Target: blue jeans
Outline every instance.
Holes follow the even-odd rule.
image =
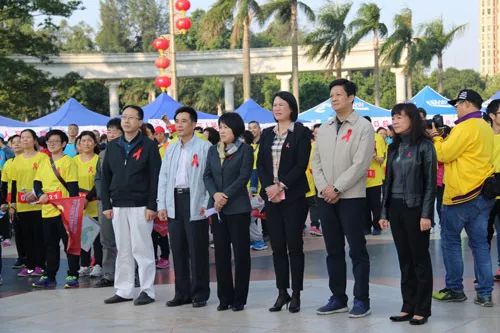
[[[491,260],[487,238],[487,230],[489,214],[494,204],[494,199],[486,199],[481,195],[476,198],[468,202],[455,205],[443,205],[441,214],[443,219],[440,221],[441,227],[441,244],[446,272],[446,287],[456,292],[463,292],[463,274],[464,268],[462,254],[461,232],[465,228],[467,234],[469,239],[469,246],[472,250],[474,261],[474,269],[478,283],[476,287],[477,294],[482,297],[491,295],[493,287],[493,280],[491,264]]]

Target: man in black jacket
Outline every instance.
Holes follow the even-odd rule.
[[[159,153],[156,144],[141,133],[140,129],[143,122],[144,113],[140,107],[131,105],[123,108],[121,123],[124,135],[109,143],[102,168],[102,174],[103,178],[101,196],[104,217],[112,220],[118,252],[114,283],[116,294],[105,300],[106,305],[133,300],[135,259],[138,265],[141,292],[134,302],[135,305],[142,305],[154,302],[154,294],[155,262],[151,234],[157,207],[156,200],[159,173],[161,162]]]

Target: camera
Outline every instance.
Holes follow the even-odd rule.
[[[434,126],[438,129],[443,128],[445,127],[444,122],[443,116],[439,114],[435,115],[434,115],[432,119],[427,119],[425,120],[426,126],[429,129],[433,128],[432,127],[433,122],[434,124]]]

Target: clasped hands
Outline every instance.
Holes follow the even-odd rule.
[[[227,204],[228,200],[228,196],[225,194],[221,192],[217,192],[213,195],[214,203],[214,207],[218,213],[219,212],[220,212],[225,205]]]
[[[278,184],[274,184],[269,186],[265,189],[268,200],[274,203],[278,203],[282,201],[280,194],[284,189]]]
[[[333,204],[337,203],[340,199],[340,193],[338,193],[334,191],[334,187],[332,185],[328,185],[321,193],[326,203]]]

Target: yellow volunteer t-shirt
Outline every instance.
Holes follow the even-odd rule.
[[[31,192],[33,189],[33,185],[36,174],[41,165],[45,162],[49,163],[49,158],[45,153],[38,152],[33,156],[28,158],[23,155],[16,156],[12,165],[13,170],[11,179],[16,181],[17,198],[16,199],[16,207],[18,212],[40,211],[42,209],[41,205],[28,204],[24,199],[23,191],[26,192]]]
[[[49,158],[42,162],[35,176],[35,180],[42,182],[42,191],[50,197],[48,198],[65,198],[69,197],[69,193],[61,182],[57,178],[50,164]],[[74,160],[66,154],[55,162],[55,166],[66,183],[78,181],[78,168]],[[50,203],[42,205],[42,218],[47,218],[59,216],[60,212],[51,204]]]
[[[368,188],[382,185],[384,178],[384,165],[379,163],[373,159],[368,169],[367,175],[366,186]],[[375,133],[375,151],[376,157],[385,158],[386,152],[386,144],[383,138],[379,133]]]
[[[316,191],[312,170],[312,155],[315,148],[315,142],[311,142],[311,151],[310,153],[308,166],[306,170],[306,176],[309,187],[309,192],[305,193],[306,198],[309,197],[316,195]]]
[[[168,140],[167,142],[164,143],[159,145],[158,148],[159,146],[159,151],[161,158],[162,161],[165,155],[166,150],[169,144]]]
[[[495,170],[495,173],[499,173],[500,171],[500,134],[496,134],[494,137],[494,141],[493,158],[493,162]],[[495,198],[498,200],[500,199],[500,196],[499,196]]]
[[[252,143],[251,146],[253,150],[253,158],[254,156],[253,163],[253,167],[252,172],[255,172],[257,169],[257,161],[260,144],[258,144]],[[258,181],[257,190],[257,194],[260,193],[261,186],[260,181],[259,179]],[[251,181],[249,181],[247,185],[247,187],[250,191],[251,185]]]
[[[95,179],[97,163],[99,158],[97,154],[94,154],[93,158],[86,162],[81,161],[81,155],[78,155],[73,158],[77,166],[78,172],[78,184],[80,191],[80,196],[85,197],[88,192],[94,187],[95,183]],[[87,206],[84,211],[84,215],[91,217],[98,217],[97,199],[92,201],[88,202]]]
[[[1,175],[1,181],[7,183],[7,196],[5,199],[9,204],[11,203],[11,199],[12,179],[12,163],[14,159],[10,158],[12,159],[8,159],[4,165]]]

